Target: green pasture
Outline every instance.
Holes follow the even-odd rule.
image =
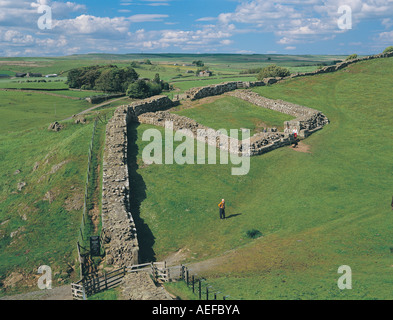
[[[91,105],[87,101],[81,100],[73,100],[65,98],[61,98],[54,96],[31,92],[0,91],[0,134],[17,130],[33,128],[47,123],[48,124],[55,121],[60,121],[89,108]],[[59,94],[63,94],[61,91]]]

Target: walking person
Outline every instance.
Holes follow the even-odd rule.
[[[299,141],[298,136],[298,131],[296,127],[293,131],[294,139],[295,139],[294,142],[293,148],[297,148],[298,146]]]
[[[391,206],[393,211],[393,198],[392,196],[392,201]]]
[[[222,201],[218,204],[220,216],[220,219],[224,219],[226,218],[225,215],[225,201],[223,198]]]

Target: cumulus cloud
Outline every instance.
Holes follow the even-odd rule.
[[[342,14],[338,10],[344,4],[349,6],[352,12],[353,23],[355,26],[362,21],[366,19],[381,19],[381,23],[387,26],[391,26],[391,22],[390,18],[393,14],[393,0],[347,0],[343,2],[342,0],[314,0],[302,1],[294,0],[290,1],[280,0],[272,1],[254,0],[252,1],[243,1],[238,6],[234,12],[224,13],[220,14],[218,18],[222,23],[237,23],[237,26],[242,25],[250,25],[254,26],[256,31],[263,32],[271,32],[280,38],[276,41],[280,44],[299,43],[299,42],[316,41],[322,37],[342,33],[347,31],[338,27],[338,20]]]
[[[241,0],[234,10],[211,16],[199,17],[196,21],[200,24],[187,27],[189,28],[175,27],[174,18],[166,14],[146,13],[126,16],[131,5],[138,5],[147,10],[155,10],[150,6],[167,6],[172,2],[168,0],[125,0],[120,3],[122,10],[118,10],[123,16],[97,16],[89,13],[87,6],[72,1],[38,0],[0,0],[0,44],[3,49],[0,54],[63,54],[100,51],[110,52],[142,50],[188,50],[196,52],[206,52],[235,45],[236,35],[257,33],[270,33],[276,35],[276,43],[283,46],[285,50],[293,50],[300,43],[314,42],[332,39],[337,35],[348,31],[339,29],[337,22],[340,16],[338,8],[344,3],[351,8],[353,16],[353,28],[366,19],[379,20],[383,31],[375,40],[383,43],[392,41],[392,33],[389,29],[393,26],[393,0],[303,0],[277,0],[273,1],[257,0]],[[36,9],[41,5],[49,5],[52,9],[52,30],[38,30],[37,20],[40,16]],[[143,23],[148,23],[145,30]]]

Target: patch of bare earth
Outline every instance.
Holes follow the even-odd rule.
[[[66,199],[65,202],[64,208],[68,211],[74,211],[81,210],[83,206],[84,198],[84,193],[80,190],[74,190],[71,196]]]
[[[295,151],[303,153],[307,153],[311,154],[312,152],[311,153],[311,148],[310,146],[303,143],[304,142],[299,142],[298,146],[294,148],[293,146],[289,147]]]

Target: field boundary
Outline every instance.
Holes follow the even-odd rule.
[[[95,274],[91,274],[87,277],[82,279],[75,283],[71,283],[71,289],[73,300],[86,300],[93,295],[118,287],[122,284],[124,279],[128,274],[144,272],[148,273],[155,284],[183,281],[186,285],[199,300],[217,300],[221,296],[222,300],[227,300],[228,296],[215,289],[207,283],[206,279],[198,276],[191,273],[186,265],[168,266],[166,261],[162,262],[153,262],[130,266],[132,267],[122,267],[101,275]]]

